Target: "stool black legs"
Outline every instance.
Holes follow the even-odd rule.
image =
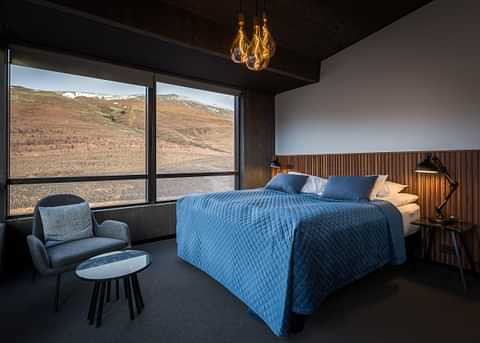
[[[144,304],[143,297],[141,293],[141,291],[137,275],[138,274],[134,274],[132,277],[134,287],[134,291],[137,293],[138,299],[138,303],[141,309],[145,308],[144,307]]]
[[[137,312],[139,315],[142,311],[144,306],[143,304],[143,300],[141,297],[140,288],[139,290],[138,280],[134,274],[131,278],[132,286],[135,298]]]
[[[96,327],[100,327],[102,322],[103,310],[105,302],[110,302],[111,284],[112,279],[105,281],[96,281],[93,286],[89,309],[87,319],[90,325],[96,324]],[[125,295],[128,302],[130,319],[133,320],[135,317],[134,304],[139,315],[144,307],[144,303],[138,279],[136,274],[123,278]],[[117,301],[120,297],[120,288],[119,284],[120,280],[115,280],[116,286],[116,293]]]
[[[106,286],[105,282],[101,282],[100,287],[100,296],[97,314],[96,322],[96,326],[97,328],[101,326],[102,317],[103,313],[103,309],[105,298],[105,290]]]
[[[124,285],[128,299],[129,310],[130,314],[130,319],[133,320],[134,318],[133,301],[131,291],[130,279],[129,277],[125,277],[124,280]]]
[[[92,325],[94,321],[95,312],[96,308],[97,301],[99,288],[99,282],[95,282],[93,288],[88,315],[88,320],[90,325]]]
[[[124,283],[125,293],[128,300],[130,314],[130,318],[133,320],[135,316],[134,310],[136,307],[137,315],[141,313],[144,307],[144,303],[143,298],[138,280],[136,273],[132,275],[124,278]]]

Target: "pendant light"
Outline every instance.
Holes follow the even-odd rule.
[[[268,67],[268,63],[265,59],[264,50],[262,42],[262,33],[259,18],[255,16],[254,21],[254,29],[253,34],[247,53],[247,58],[246,65],[248,69],[255,71],[259,71],[266,68],[267,65]]]
[[[264,51],[264,55],[266,59],[270,60],[274,55],[276,51],[276,44],[272,36],[268,27],[268,20],[265,8],[263,14],[262,18],[263,22],[262,29],[262,43]]]
[[[238,63],[245,63],[247,60],[247,52],[249,45],[249,41],[247,35],[245,31],[245,17],[241,11],[238,16],[238,29],[237,34],[232,44],[230,51],[231,58],[233,62]]]
[[[264,0],[263,12],[261,22],[258,16],[258,0],[256,0],[255,5],[256,6],[255,11],[256,14],[253,21],[253,34],[250,42],[245,31],[245,18],[242,11],[242,1],[240,1],[240,10],[238,18],[238,29],[237,34],[232,44],[230,51],[230,55],[233,62],[238,63],[245,63],[248,69],[255,71],[260,71],[266,69],[275,53],[276,49],[276,44],[268,26],[269,24],[266,12],[266,0]]]

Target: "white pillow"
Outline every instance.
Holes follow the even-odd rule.
[[[328,180],[320,177],[314,176],[307,174],[296,172],[290,171],[287,173],[297,175],[305,175],[309,177],[302,188],[301,193],[313,193],[318,194],[323,193],[326,184]]]
[[[386,197],[379,197],[376,199],[387,201],[398,207],[414,203],[418,200],[418,196],[414,194],[404,193],[399,193],[394,195]]]
[[[377,175],[377,179],[372,190],[369,198],[371,199],[369,200],[374,200],[377,196],[378,194],[383,188],[388,177],[388,175]]]
[[[378,192],[377,196],[379,197],[383,197],[392,196],[399,193],[403,190],[409,186],[389,181],[385,181],[383,188]]]

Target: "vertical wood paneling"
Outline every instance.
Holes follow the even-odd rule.
[[[409,185],[405,191],[419,195],[419,202],[422,216],[434,216],[434,207],[440,203],[449,191],[448,182],[444,178],[434,175],[418,174],[414,172],[417,162],[425,157],[426,152],[382,152],[374,153],[337,154],[279,156],[281,164],[297,171],[324,177],[332,175],[355,175],[388,174],[390,180]],[[480,150],[468,150],[466,151],[432,151],[447,167],[452,175],[456,177],[460,184],[459,188],[448,204],[446,209],[448,214],[457,216],[463,220],[479,225],[480,221]],[[444,234],[436,240],[437,244],[433,247],[435,260],[442,263],[453,264],[454,260],[451,254],[447,253],[445,248],[450,246],[449,238]],[[480,239],[477,230],[467,237],[467,242],[473,246],[474,258],[478,266],[480,266]]]

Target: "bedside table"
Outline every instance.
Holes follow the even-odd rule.
[[[433,243],[436,238],[435,231],[439,230],[447,232],[453,246],[456,261],[464,291],[467,292],[467,287],[464,274],[462,255],[460,249],[460,244],[463,245],[464,251],[469,264],[473,272],[476,272],[476,267],[470,250],[465,241],[465,233],[475,228],[475,224],[468,223],[459,221],[454,223],[439,223],[431,221],[426,218],[422,218],[422,219],[412,222],[412,224],[419,226],[424,233],[422,240],[422,243],[425,254],[425,258],[431,259],[431,252]]]

